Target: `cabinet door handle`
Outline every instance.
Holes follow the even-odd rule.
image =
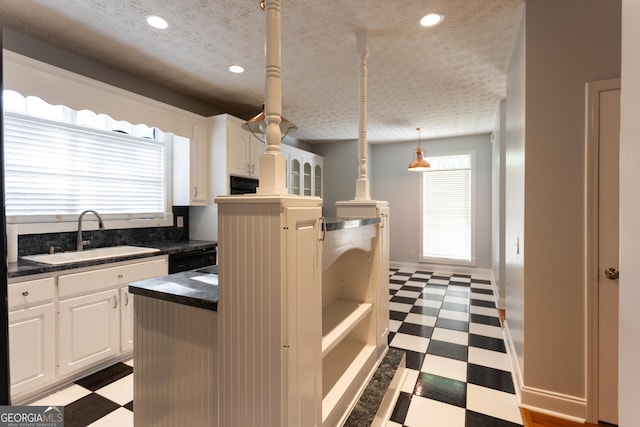
[[[128,293],[124,293],[125,300],[124,302],[124,306],[128,306],[129,302],[129,298]]]
[[[119,275],[118,273],[118,278],[121,279],[123,278],[123,274],[121,272]]]
[[[194,188],[194,197],[197,197],[198,193],[198,190],[196,185]]]
[[[23,291],[22,294],[25,298],[26,297],[29,295],[29,291]]]
[[[113,298],[113,307],[115,310],[118,306],[118,300],[117,296],[114,295]]]

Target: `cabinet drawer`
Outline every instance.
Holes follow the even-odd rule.
[[[122,276],[120,279],[120,284],[127,284],[136,281],[160,276],[168,274],[168,262],[166,258],[143,262],[125,266],[124,267],[121,272]]]
[[[46,278],[10,284],[8,286],[8,300],[9,310],[16,309],[22,307],[45,303],[53,300],[54,294],[54,278],[50,277],[51,278]]]
[[[148,261],[111,267],[102,268],[94,270],[59,276],[58,281],[58,298],[62,299],[69,297],[93,292],[104,289],[112,288],[135,281],[159,276],[167,274],[168,267],[166,257]]]

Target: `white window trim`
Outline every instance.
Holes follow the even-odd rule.
[[[162,214],[153,218],[137,218],[135,214],[130,216],[126,213],[118,214],[104,214],[103,218],[105,227],[114,229],[125,228],[138,228],[168,226],[173,226],[172,201],[172,145],[171,134],[165,134],[165,138],[169,138],[163,143],[164,149],[164,163],[163,168],[165,176],[164,199],[165,201]],[[10,215],[6,217],[7,223],[15,225],[19,234],[37,234],[54,232],[77,231],[77,217],[67,215],[45,216],[33,218],[18,215],[16,216]],[[56,124],[59,122],[40,117],[33,117],[36,122]],[[29,118],[29,114],[8,111],[4,114],[13,114],[16,118],[24,117]],[[60,124],[69,128],[84,128],[73,123],[61,122]],[[109,133],[102,130],[88,128],[89,132],[94,131],[98,133]],[[83,222],[83,229],[92,229],[89,220],[86,228]],[[95,229],[98,229],[96,218],[92,218],[95,222]],[[76,110],[71,110],[73,114]]]
[[[477,184],[476,149],[466,150],[447,152],[440,152],[426,157],[427,161],[432,157],[463,155],[471,155],[471,227],[470,236],[471,252],[470,261],[466,261],[454,259],[425,257],[423,253],[423,204],[423,198],[424,188],[422,176],[420,176],[419,207],[419,263],[445,266],[450,265],[472,267],[476,267],[477,262],[476,239],[477,218],[476,195]]]

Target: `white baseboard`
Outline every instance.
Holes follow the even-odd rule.
[[[523,379],[519,364],[517,359],[517,355],[513,341],[510,332],[508,321],[505,318],[502,331],[508,358],[510,363],[513,383],[519,404],[522,402],[521,396],[521,392],[523,385]]]
[[[581,424],[585,424],[587,410],[586,399],[552,392],[545,390],[537,389],[525,386],[521,391],[522,395],[521,406],[532,411],[542,413]]]
[[[443,274],[469,274],[477,278],[491,280],[493,284],[492,273],[491,269],[471,267],[451,265],[441,265],[421,263],[413,263],[390,261],[390,267],[425,270],[432,271],[435,273],[441,272]]]
[[[567,395],[527,386],[524,383],[524,379],[518,361],[517,356],[509,328],[508,321],[504,321],[503,335],[508,356],[511,366],[512,377],[519,405],[529,410],[582,424],[586,423],[587,409],[586,398]]]
[[[494,294],[496,300],[496,304],[497,308],[502,309],[506,309],[506,305],[505,296],[499,292],[499,287],[497,282],[495,278],[494,270],[490,268],[490,279],[492,283]]]

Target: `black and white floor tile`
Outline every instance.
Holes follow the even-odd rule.
[[[390,268],[390,346],[405,351],[409,373],[402,387],[402,391],[387,427],[509,427],[522,426],[506,351],[490,281],[469,276]],[[133,427],[133,364],[132,360],[112,366],[80,380],[64,389],[30,404],[65,407],[65,426]]]
[[[388,426],[425,427],[435,426],[458,427],[513,427],[522,425],[504,341],[490,281],[476,278],[469,275],[455,275],[392,268],[390,272],[390,346],[406,351],[406,360],[409,371]]]
[[[87,426],[98,427],[133,427],[133,360],[120,362],[77,381],[70,386],[29,404],[33,405],[56,406],[64,406],[65,427],[83,427]]]

